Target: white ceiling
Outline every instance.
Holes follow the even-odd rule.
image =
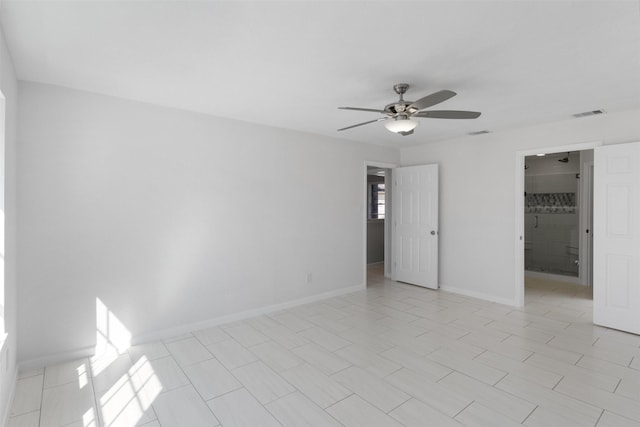
[[[380,2],[348,1],[230,2],[162,1],[36,1],[2,0],[0,12],[3,28],[20,79],[54,84],[252,122],[360,141],[400,147],[447,139],[486,129],[494,131],[568,118],[575,113],[602,108],[610,112],[640,108],[640,1],[392,1]],[[422,119],[414,135],[403,137],[386,131],[381,122],[338,133],[336,129],[379,117],[376,113],[337,110],[338,106],[381,108],[397,98],[391,87],[400,81],[412,84],[406,99],[413,100],[442,89],[455,90],[459,95],[431,109],[457,109],[481,111],[483,115],[477,120]]]

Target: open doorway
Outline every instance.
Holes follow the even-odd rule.
[[[589,307],[592,299],[592,267],[593,167],[593,149],[555,152],[542,152],[524,157],[524,278],[525,302],[549,302],[555,298],[559,301],[569,298],[585,301],[585,307]]]
[[[574,175],[577,185],[575,192],[575,208],[578,212],[577,238],[573,236],[570,244],[565,244],[565,257],[565,261],[574,263],[574,272],[577,266],[577,278],[572,279],[575,283],[571,284],[571,279],[567,279],[567,275],[558,274],[561,281],[580,288],[575,288],[591,295],[593,252],[594,246],[592,240],[593,195],[593,149],[602,146],[601,141],[534,149],[516,152],[516,174],[515,178],[516,204],[515,209],[516,215],[515,250],[515,303],[519,306],[525,306],[525,274],[536,276],[536,272],[527,272],[525,260],[525,248],[531,249],[531,239],[525,239],[525,213],[528,209],[530,214],[535,215],[533,208],[529,209],[527,205],[525,178],[525,172],[532,168],[531,163],[525,170],[526,163],[532,156],[541,157],[549,156],[552,161],[561,166],[575,161],[579,163],[579,175]],[[536,206],[540,203],[540,209],[544,209],[544,200],[538,200],[546,196],[531,196],[528,203]],[[554,200],[562,207],[561,196],[548,196],[546,203],[550,203]],[[535,216],[528,219],[530,227],[535,225]],[[578,249],[576,264],[575,244],[576,240]],[[529,194],[533,193],[531,183],[529,183]],[[544,274],[557,274],[556,270],[554,273],[548,272],[538,272]],[[539,215],[538,220],[539,227],[541,219]],[[531,258],[527,262],[531,266]],[[542,153],[546,156],[536,156]],[[566,206],[568,211],[571,206]]]
[[[366,254],[367,276],[367,285],[369,286],[384,280],[385,272],[385,238],[387,233],[385,229],[386,223],[385,219],[388,215],[387,192],[387,180],[389,173],[389,169],[373,166],[367,166],[367,174],[366,197],[367,202],[366,217]]]
[[[391,278],[391,229],[390,225],[391,209],[391,171],[394,165],[377,163],[365,163],[365,185],[364,234],[364,282],[367,286],[380,282],[384,282],[385,278]]]

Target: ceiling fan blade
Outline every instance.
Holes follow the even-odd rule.
[[[381,118],[357,124],[343,128],[337,130],[337,131],[341,131],[346,130],[364,125],[380,121],[388,119],[385,117]]]
[[[453,91],[447,90],[441,90],[443,91],[436,92],[419,99],[411,104],[408,108],[414,108],[417,110],[421,110],[428,107],[432,106],[445,101],[451,98],[457,94]]]
[[[365,108],[351,107],[337,107],[340,109],[348,110],[363,111],[370,112],[385,113],[385,111],[384,110],[374,109]]]
[[[434,111],[428,111],[418,112],[412,115],[412,117],[434,118],[447,119],[474,119],[480,116],[482,114],[479,112],[467,111],[445,110],[436,110]]]

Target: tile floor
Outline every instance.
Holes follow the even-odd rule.
[[[582,287],[535,280],[528,281],[525,308],[517,309],[440,291],[436,292],[385,280],[377,267],[370,269],[370,287],[362,291],[133,348],[121,354],[109,350],[97,358],[79,360],[20,374],[9,425],[13,427],[48,426],[254,426],[516,426],[640,426],[640,337],[591,325],[592,302]]]

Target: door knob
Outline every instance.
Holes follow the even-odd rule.
[[[433,229],[430,233],[431,235],[435,235],[436,233]]]

